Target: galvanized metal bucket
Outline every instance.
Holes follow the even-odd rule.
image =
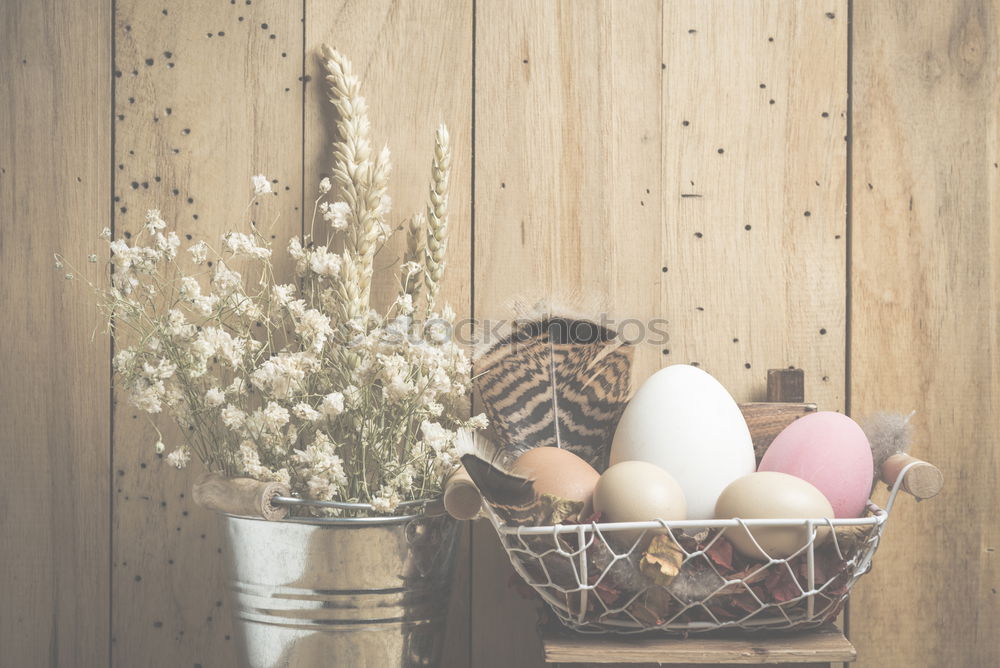
[[[223,514],[231,601],[242,648],[242,664],[252,668],[305,667],[383,668],[437,665],[441,653],[458,523],[448,515],[338,520],[301,518],[274,521]]]

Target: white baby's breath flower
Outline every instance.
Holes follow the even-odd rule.
[[[479,414],[469,419],[468,424],[469,428],[477,430],[485,429],[489,426],[489,422],[484,412]]]
[[[256,387],[267,392],[272,396],[279,399],[290,399],[293,395],[302,391],[302,385],[308,374],[315,372],[319,365],[319,360],[313,355],[307,352],[289,353],[283,352],[266,360],[250,374],[251,383]]]
[[[193,262],[198,265],[204,264],[207,259],[209,248],[207,244],[202,240],[201,240],[188,247],[188,251],[192,257]]]
[[[324,397],[319,410],[328,417],[333,418],[341,414],[344,410],[345,401],[343,393],[338,392],[333,392],[328,394]]]
[[[441,319],[432,319],[426,323],[424,331],[427,338],[432,342],[438,344],[446,342],[450,337],[450,328],[447,323]]]
[[[205,358],[220,354],[229,364],[234,369],[239,367],[247,350],[247,340],[238,337],[234,337],[226,331],[217,327],[212,326],[201,329],[191,347],[193,353]]]
[[[242,426],[247,416],[245,412],[239,408],[231,404],[227,404],[221,411],[221,418],[225,426],[232,430],[239,430]]]
[[[221,405],[225,402],[225,394],[220,389],[213,387],[206,391],[204,399],[205,400],[205,404],[211,407],[217,407]]]
[[[296,333],[306,342],[311,343],[311,350],[315,353],[320,353],[329,337],[333,335],[330,318],[315,309],[307,309],[298,320],[295,327]]]
[[[297,236],[294,236],[289,239],[288,246],[288,252],[291,257],[296,260],[304,258],[304,250],[300,240]]]
[[[145,228],[148,232],[153,233],[158,232],[166,227],[166,223],[162,220],[160,211],[157,209],[149,209],[145,215]]]
[[[105,240],[111,240],[112,233],[109,227],[104,227],[97,237]]]
[[[291,300],[296,290],[296,286],[292,284],[286,284],[284,285],[276,285],[272,286],[272,298],[279,304],[283,306],[287,305]]]
[[[189,339],[195,335],[196,329],[194,325],[187,323],[186,319],[182,311],[175,309],[170,309],[165,320],[164,332],[169,336],[181,339]]]
[[[143,372],[145,376],[151,380],[165,380],[173,376],[178,366],[166,359],[160,359],[155,366],[148,362],[143,362]]]
[[[98,256],[95,254],[90,254],[88,257],[88,262],[92,263],[96,263],[98,260]]]
[[[187,299],[194,299],[201,296],[201,287],[197,280],[194,277],[186,276],[180,279],[180,296]]]
[[[322,418],[322,415],[306,402],[300,402],[293,407],[292,412],[294,415],[300,419],[312,422],[316,421]]]
[[[309,265],[309,269],[317,275],[325,277],[334,277],[338,275],[340,271],[341,265],[340,256],[328,251],[326,246],[321,246],[310,252]]]
[[[322,501],[329,501],[335,498],[337,489],[331,482],[329,478],[319,475],[313,475],[307,479],[306,484],[309,498]]]
[[[113,360],[113,365],[115,370],[120,373],[124,372],[136,357],[136,353],[134,349],[128,348],[124,348],[116,353]]]
[[[339,201],[333,204],[323,203],[320,208],[323,219],[335,230],[341,230],[347,227],[348,223],[348,217],[351,213],[350,206],[345,202]]]
[[[158,233],[154,236],[154,241],[157,248],[166,258],[171,259],[175,258],[180,245],[180,241],[178,235],[172,231],[165,235]]]
[[[289,411],[274,401],[270,401],[262,412],[263,422],[264,429],[272,433],[276,433],[289,422],[290,416]]]
[[[169,464],[179,469],[182,469],[186,467],[190,461],[191,456],[189,446],[183,445],[168,454],[166,458]]]
[[[296,496],[369,502],[380,512],[393,512],[401,501],[439,493],[445,476],[458,465],[456,429],[486,427],[485,416],[468,417],[463,395],[469,383],[470,361],[448,334],[455,315],[436,299],[446,258],[449,153],[444,129],[437,132],[428,213],[411,219],[396,301],[387,312],[374,310],[380,281],[372,278],[386,263],[374,260],[380,245],[390,233],[389,154],[371,144],[367,106],[357,77],[344,57],[326,47],[323,52],[341,132],[333,147],[334,165],[320,183],[316,214],[326,232],[290,238],[287,248],[298,280],[277,285],[271,265],[272,244],[254,228],[230,227],[214,249],[204,241],[185,244],[191,262],[174,263],[181,241],[155,209],[149,211],[139,230],[115,240],[105,228],[111,283],[103,301],[119,327],[135,332],[134,345],[116,352],[113,368],[130,403],[147,413],[167,413],[192,440],[169,453],[158,430],[153,449],[175,467],[187,466],[195,450],[213,469],[224,463],[229,474],[286,483]],[[274,181],[259,173],[251,181],[255,198],[275,192]],[[424,332],[417,327],[415,309],[423,320],[441,321]],[[72,269],[57,255],[61,276]]]
[[[413,297],[410,293],[405,293],[398,296],[396,300],[396,304],[399,309],[401,314],[408,316],[412,314],[414,310]]]
[[[424,442],[437,452],[440,452],[446,449],[453,442],[455,434],[436,422],[425,421],[421,423],[421,431],[424,437]]]
[[[271,250],[258,245],[255,239],[250,235],[237,232],[229,232],[223,235],[223,241],[229,251],[236,256],[243,256],[258,259],[268,259],[271,255]]]
[[[257,196],[271,193],[272,191],[271,183],[266,176],[262,174],[259,174],[252,177],[251,181],[255,195]]]
[[[242,287],[242,278],[239,272],[229,269],[224,262],[220,261],[216,264],[212,279],[213,289],[223,296],[227,296],[234,293]]]
[[[372,498],[371,505],[376,512],[383,513],[389,513],[393,511],[398,507],[402,500],[399,494],[395,489],[385,486]]]

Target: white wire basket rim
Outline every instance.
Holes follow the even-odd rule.
[[[497,523],[497,531],[504,535],[520,535],[531,536],[570,533],[579,533],[581,527],[590,530],[598,530],[603,532],[669,529],[685,530],[690,529],[710,529],[745,526],[754,527],[794,527],[825,526],[832,527],[881,525],[888,519],[888,513],[870,501],[867,507],[871,514],[865,517],[849,518],[741,519],[743,518],[700,520],[654,520],[638,522],[598,522],[533,526],[509,526]]]

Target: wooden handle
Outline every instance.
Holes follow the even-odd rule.
[[[196,503],[206,508],[230,514],[262,518],[268,520],[280,520],[287,516],[288,508],[284,506],[275,506],[271,502],[275,496],[289,496],[290,490],[286,484],[275,482],[263,482],[247,478],[226,478],[216,473],[206,473],[194,484],[193,497]]]
[[[444,507],[451,516],[458,520],[472,519],[479,515],[482,503],[482,498],[478,489],[467,472],[464,466],[460,466],[449,478],[446,482],[443,497]]]
[[[902,490],[910,494],[919,500],[933,497],[941,491],[944,483],[944,477],[941,471],[936,466],[903,453],[890,456],[883,464],[880,471],[880,478],[889,486],[893,486],[904,468],[910,464],[915,463],[907,472],[901,487]]]

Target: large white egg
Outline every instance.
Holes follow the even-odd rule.
[[[654,374],[639,389],[628,405],[617,427],[611,451],[610,464],[631,460],[648,461],[666,470],[678,481],[685,493],[689,519],[710,519],[714,517],[716,503],[723,490],[733,481],[755,471],[755,458],[750,432],[738,406],[726,389],[708,373],[690,365],[672,365]]]

